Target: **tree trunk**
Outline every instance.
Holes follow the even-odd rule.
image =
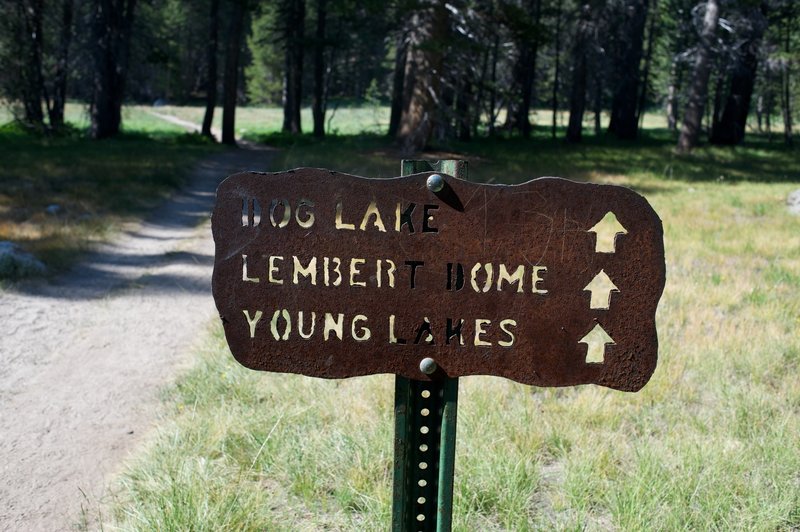
[[[602,115],[602,99],[603,91],[602,76],[598,69],[595,69],[595,72],[593,76],[594,84],[594,107],[593,111],[594,117],[594,131],[595,137],[600,137],[602,130],[602,121],[601,123]]]
[[[62,4],[61,23],[61,32],[59,42],[59,48],[57,61],[54,74],[53,86],[52,105],[49,110],[49,119],[51,128],[56,129],[61,129],[64,125],[64,111],[66,100],[66,91],[69,68],[69,50],[71,42],[72,32],[72,25],[74,6],[73,0],[64,0]]]
[[[767,88],[767,92],[765,106],[765,126],[769,143],[773,140],[773,135],[771,125],[771,117],[774,110],[774,95],[772,91],[769,73],[768,71],[765,85]]]
[[[458,139],[462,141],[467,141],[471,140],[472,134],[472,122],[470,114],[470,104],[473,97],[473,82],[469,79],[463,79],[461,90],[457,93],[456,108],[456,112],[458,131]]]
[[[645,24],[647,16],[648,0],[626,0],[623,6],[625,13],[622,23],[623,35],[617,55],[615,65],[617,84],[614,91],[609,131],[621,139],[635,139],[638,132],[637,103],[639,94],[640,78],[640,63],[642,56]]]
[[[678,76],[678,64],[677,59],[673,59],[670,74],[670,79],[668,87],[667,97],[666,116],[669,131],[675,131],[677,128],[678,113],[677,108],[677,101],[678,87],[680,83]]]
[[[20,94],[24,110],[24,120],[28,126],[40,129],[44,129],[44,114],[42,108],[42,102],[45,96],[45,90],[42,71],[42,62],[43,34],[42,30],[43,14],[43,0],[34,0],[17,3],[17,11],[20,31],[18,35],[21,57],[24,58],[21,67],[19,84],[21,89]]]
[[[570,109],[569,122],[566,137],[567,141],[574,143],[582,142],[582,135],[583,117],[586,104],[587,70],[587,59],[589,34],[591,30],[591,7],[587,4],[579,4],[577,17],[578,19],[573,50],[573,68],[572,85],[570,95]]]
[[[707,128],[708,137],[710,138],[713,130],[718,128],[721,112],[723,88],[725,79],[723,66],[718,62],[716,85],[715,86],[711,118],[710,123]]]
[[[560,75],[560,57],[561,35],[561,18],[562,0],[558,0],[556,6],[555,51],[555,67],[552,97],[552,123],[551,138],[556,139],[557,113],[559,104],[558,99],[558,94]]]
[[[240,52],[242,47],[243,25],[246,6],[246,0],[233,0],[233,7],[229,32],[226,47],[226,54],[223,87],[222,143],[236,146],[235,129],[235,116],[238,97],[239,64]]]
[[[786,145],[793,145],[792,124],[791,101],[791,80],[790,76],[791,72],[791,62],[789,58],[791,55],[791,33],[793,26],[793,15],[786,18],[785,31],[784,52],[787,59],[784,62],[782,72],[782,105],[784,128],[784,141]]]
[[[707,0],[702,30],[696,56],[686,109],[677,148],[679,152],[686,153],[692,150],[698,142],[702,119],[707,98],[711,49],[719,17],[719,9],[718,0]]]
[[[756,107],[757,129],[758,132],[761,133],[763,132],[763,124],[764,102],[764,98],[763,93],[758,96]]]
[[[287,133],[298,134],[302,133],[301,115],[304,43],[305,0],[288,0],[288,9],[285,27],[285,65],[284,98],[284,117],[282,131]]]
[[[654,39],[657,29],[656,25],[659,18],[658,8],[658,4],[657,0],[652,0],[653,2],[650,12],[650,24],[648,30],[647,46],[645,56],[642,78],[642,84],[636,112],[636,117],[637,127],[641,127],[647,102],[647,95],[654,43]]]
[[[437,0],[431,7],[422,9],[415,14],[419,24],[412,24],[410,29],[409,56],[406,74],[408,99],[405,104],[397,137],[406,152],[410,153],[421,150],[427,145],[435,128],[437,107],[440,91],[440,82],[443,57],[442,49],[446,39],[448,12],[442,0]]]
[[[324,58],[326,13],[326,0],[317,0],[317,22],[314,49],[314,93],[312,105],[312,110],[314,126],[313,135],[316,137],[324,137],[325,133],[324,87],[324,81],[325,65]]]
[[[474,104],[474,109],[472,117],[472,136],[477,136],[483,110],[484,103],[485,83],[488,69],[489,49],[484,49],[483,54],[482,64],[480,72],[480,76],[477,81],[478,89]]]
[[[121,108],[123,102],[136,0],[95,0],[92,23],[94,70],[94,92],[91,110],[91,121],[90,136],[95,139],[107,138],[119,134],[121,123]]]
[[[406,67],[408,48],[408,34],[405,28],[398,35],[397,39],[391,101],[391,112],[388,133],[389,137],[395,137],[399,128],[400,121],[403,109],[403,99]]]
[[[746,40],[737,56],[731,77],[729,93],[720,120],[714,124],[710,140],[712,144],[735,145],[741,143],[744,139],[749,112],[758,69],[758,50],[767,25],[766,3],[759,8],[748,10],[747,17],[750,28]]]
[[[499,35],[496,31],[492,48],[492,61],[490,85],[488,127],[488,132],[489,136],[494,136],[495,132],[496,106],[497,84],[497,68],[499,44]]]
[[[219,0],[211,0],[209,16],[209,34],[206,51],[207,55],[206,105],[201,134],[209,138],[214,138],[212,131],[213,118],[217,101],[217,70],[218,38]]]
[[[532,130],[532,126],[529,118],[534,82],[535,84],[536,67],[538,52],[538,33],[541,20],[541,0],[529,0],[526,7],[528,12],[534,12],[533,27],[531,31],[523,32],[517,38],[518,56],[512,70],[514,85],[519,90],[518,100],[512,99],[506,122],[507,127],[518,129],[524,138],[529,138]]]

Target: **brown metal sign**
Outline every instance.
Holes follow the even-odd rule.
[[[642,388],[654,370],[657,358],[656,308],[665,283],[662,223],[644,198],[624,187],[579,183],[557,178],[542,178],[514,186],[478,184],[443,175],[444,187],[436,193],[425,183],[432,172],[391,179],[370,179],[317,169],[299,169],[280,173],[243,173],[230,176],[219,186],[211,225],[216,246],[213,292],[231,351],[238,361],[249,368],[330,378],[392,373],[415,379],[432,378],[420,372],[420,360],[431,357],[446,376],[495,375],[538,386],[562,386],[592,383],[630,392]]]

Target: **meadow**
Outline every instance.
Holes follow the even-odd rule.
[[[800,182],[799,151],[751,134],[743,146],[732,148],[703,147],[687,157],[673,154],[674,138],[651,116],[641,139],[632,144],[589,135],[581,146],[549,139],[548,117],[543,114],[530,140],[505,137],[439,144],[423,158],[468,158],[473,180],[512,184],[545,174],[628,186],[646,196],[664,222],[668,282],[658,310],[659,364],[648,386],[634,395],[592,386],[558,389],[533,388],[490,376],[461,379],[456,462],[454,528],[460,530],[794,530],[800,527],[800,260],[800,218],[786,213],[785,198]],[[391,518],[394,377],[384,375],[335,381],[254,372],[239,366],[229,354],[218,322],[211,323],[194,365],[165,391],[161,422],[112,484],[113,495],[105,507],[86,509],[112,530],[386,530]],[[52,138],[32,137],[8,125],[0,131],[0,239],[22,239],[32,250],[67,266],[92,239],[109,237],[120,222],[140,215],[181,183],[192,163],[218,148],[136,107],[126,109],[126,133],[118,139],[93,144],[79,132],[87,121],[78,105],[68,109],[76,134]],[[238,133],[248,140],[278,146],[274,170],[313,165],[374,177],[398,175],[401,155],[373,124],[385,124],[385,108],[339,109],[330,124],[341,134],[322,139],[280,135],[278,109],[241,109]],[[201,108],[158,108],[162,112],[197,122]],[[41,212],[49,203],[65,205],[67,214],[54,221]]]
[[[548,125],[541,125],[531,140],[504,138],[443,144],[424,157],[468,158],[471,177],[484,182],[514,183],[543,174],[629,186],[646,196],[664,222],[668,282],[658,310],[659,364],[648,386],[634,395],[592,386],[558,389],[533,388],[490,376],[461,379],[455,481],[454,530],[791,530],[800,527],[800,301],[800,219],[787,213],[784,198],[800,183],[799,153],[754,134],[741,148],[703,147],[687,157],[674,155],[672,134],[653,126],[635,144],[590,136],[580,147],[549,139]],[[109,509],[97,509],[109,527],[130,530],[386,530],[391,519],[393,377],[384,375],[336,381],[254,372],[240,367],[229,354],[218,323],[212,323],[195,365],[164,393],[165,412],[158,428],[116,481]],[[275,169],[314,165],[369,176],[398,175],[400,153],[381,135],[360,132],[321,140],[285,137],[244,113],[244,137],[281,147]],[[198,110],[183,109],[186,118]]]

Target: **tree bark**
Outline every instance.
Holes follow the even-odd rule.
[[[408,36],[405,28],[397,35],[396,52],[393,79],[391,102],[391,112],[388,133],[389,137],[395,137],[399,128],[400,121],[403,109],[403,98],[407,55],[408,49]]]
[[[72,35],[72,24],[74,8],[74,4],[73,0],[65,0],[62,2],[61,27],[58,55],[54,74],[53,85],[52,104],[49,110],[49,117],[50,127],[54,129],[61,129],[64,125],[64,110],[66,101],[67,85],[67,80],[69,69],[69,52]]]
[[[712,110],[710,124],[708,123],[707,132],[709,139],[713,130],[718,128],[719,121],[720,121],[722,101],[723,87],[725,80],[723,66],[718,61],[717,76],[714,93]]]
[[[212,127],[214,114],[217,101],[217,69],[219,13],[219,0],[211,0],[208,31],[209,31],[206,53],[207,53],[206,107],[202,125],[201,134],[209,138],[213,139]]]
[[[313,134],[316,137],[324,137],[325,133],[324,84],[325,63],[324,61],[325,33],[326,15],[326,0],[317,0],[317,20],[314,50],[314,92],[312,106],[312,112],[314,125]]]
[[[638,133],[637,103],[638,99],[640,82],[640,63],[642,56],[645,24],[648,10],[648,0],[626,0],[623,6],[625,13],[621,27],[623,31],[622,38],[616,58],[616,75],[617,81],[612,102],[612,107],[609,131],[621,139],[635,139]]]
[[[560,57],[561,35],[561,18],[562,0],[558,0],[556,6],[555,53],[555,67],[552,97],[552,121],[551,138],[556,139],[557,117],[557,113],[559,104],[558,99],[558,94],[560,74]]]
[[[436,109],[440,95],[440,82],[443,58],[442,49],[446,39],[448,12],[442,0],[436,0],[431,6],[419,10],[414,16],[418,23],[410,26],[409,58],[406,73],[406,92],[407,98],[402,115],[397,137],[405,152],[412,153],[423,149],[429,142],[437,120]]]
[[[690,151],[697,145],[701,128],[701,124],[707,99],[708,83],[710,72],[710,62],[711,48],[719,18],[719,7],[718,0],[707,0],[700,40],[696,54],[694,69],[691,82],[687,105],[677,147],[679,152],[686,153]]]
[[[238,96],[239,61],[242,44],[244,18],[246,7],[246,0],[233,0],[233,6],[232,15],[226,48],[226,55],[223,86],[222,143],[230,145],[236,145],[235,130],[235,115]]]
[[[678,64],[677,59],[673,59],[670,74],[670,79],[668,87],[666,113],[668,128],[671,131],[675,131],[677,128],[678,113],[677,108],[677,100],[678,88],[680,83],[678,69]]]
[[[471,79],[463,79],[461,88],[458,92],[456,102],[456,114],[458,130],[458,139],[462,141],[469,141],[472,137],[472,121],[470,113],[470,104],[473,98],[473,83]]]
[[[42,30],[43,14],[43,0],[22,1],[17,4],[17,12],[20,28],[18,35],[21,56],[24,58],[21,67],[19,84],[24,113],[24,122],[30,127],[44,129],[44,114],[42,108],[42,102],[45,97],[45,90],[42,70],[43,34]]]
[[[602,122],[601,122],[603,86],[601,73],[596,69],[593,76],[594,84],[594,107],[593,111],[594,117],[594,131],[595,137],[600,137],[602,130]]]
[[[497,68],[499,44],[499,35],[496,31],[492,48],[492,59],[490,85],[488,127],[488,136],[494,136],[495,132],[496,107],[497,91]]]
[[[744,141],[747,119],[749,112],[758,69],[758,51],[762,38],[767,26],[766,9],[766,4],[762,3],[761,8],[748,10],[747,19],[750,26],[745,42],[737,55],[731,78],[729,91],[721,118],[713,125],[710,142],[714,144],[729,145],[736,145]]]
[[[482,64],[480,72],[480,77],[476,80],[477,86],[477,92],[474,103],[474,110],[472,116],[472,136],[477,136],[482,114],[484,104],[485,82],[488,70],[489,48],[483,50]]]
[[[305,0],[288,0],[286,6],[287,10],[284,31],[285,61],[284,100],[284,115],[282,131],[287,133],[296,134],[302,134],[301,115],[304,44]]]
[[[538,52],[539,37],[538,33],[541,20],[541,0],[527,0],[526,12],[533,12],[533,25],[516,37],[518,50],[518,55],[512,70],[514,85],[519,91],[517,100],[512,100],[509,110],[506,126],[518,129],[524,138],[529,138],[532,130],[532,126],[529,117],[536,73],[536,67]]]
[[[578,4],[578,22],[575,33],[575,40],[572,53],[573,59],[573,68],[572,85],[570,95],[570,109],[569,122],[566,137],[567,141],[573,143],[581,142],[582,138],[583,117],[586,105],[587,71],[587,50],[591,25],[591,7],[587,4]]]
[[[647,102],[647,96],[654,43],[654,40],[657,29],[657,22],[659,18],[658,8],[658,4],[657,0],[652,0],[653,4],[650,10],[650,24],[648,30],[647,46],[645,56],[642,77],[642,84],[636,112],[636,117],[637,127],[641,127],[642,122],[644,115]]]
[[[794,11],[791,11],[785,22],[784,53],[787,58],[784,62],[781,79],[782,83],[782,110],[784,126],[784,141],[786,145],[793,145],[791,101],[791,62],[789,59],[791,52],[791,35],[794,19]]]
[[[92,21],[92,33],[94,44],[92,48],[94,61],[94,92],[91,113],[90,136],[95,139],[107,138],[119,134],[121,123],[121,110],[125,89],[136,0],[95,0]]]

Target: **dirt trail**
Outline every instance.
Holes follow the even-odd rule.
[[[242,170],[268,170],[271,152],[264,150],[233,150],[214,156],[199,165],[188,187],[163,205],[144,222],[127,226],[117,240],[96,250],[69,273],[49,282],[26,282],[0,294],[0,512],[0,530],[66,530],[80,522],[82,508],[90,508],[90,520],[103,498],[106,481],[155,421],[159,406],[158,393],[190,359],[192,343],[201,335],[214,310],[209,288],[214,252],[208,219],[217,183],[228,174]]]

